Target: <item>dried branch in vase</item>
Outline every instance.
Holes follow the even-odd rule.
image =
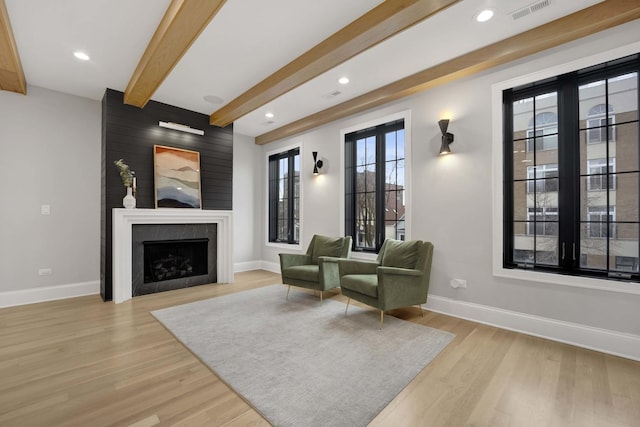
[[[125,187],[131,187],[133,184],[134,176],[134,172],[130,170],[129,166],[124,163],[123,164],[123,158],[113,162],[119,170],[120,176]]]

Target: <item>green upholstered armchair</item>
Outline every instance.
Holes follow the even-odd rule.
[[[336,238],[319,235],[314,235],[305,254],[279,254],[282,279],[283,283],[288,284],[287,299],[291,285],[319,291],[322,301],[324,291],[341,286],[338,271],[338,258],[349,258],[351,252],[352,240],[350,236]]]
[[[421,304],[425,303],[427,299],[434,245],[432,243],[415,240],[406,242],[388,239],[382,245],[376,261],[344,260],[338,261],[342,295],[349,297],[345,311],[345,316],[351,298],[380,310],[380,325],[382,329],[384,312],[392,309],[414,305],[419,305],[422,313]]]

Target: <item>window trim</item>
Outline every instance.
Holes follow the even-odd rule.
[[[412,198],[411,167],[413,159],[411,148],[411,110],[404,110],[378,118],[359,123],[340,130],[340,201],[339,205],[340,213],[340,234],[345,236],[345,161],[345,136],[350,133],[402,119],[404,120],[405,168],[405,240],[411,239]],[[351,258],[372,260],[377,257],[377,253],[354,251]]]
[[[304,183],[307,170],[306,166],[305,158],[301,143],[296,143],[271,150],[264,153],[265,180],[264,189],[265,195],[264,214],[264,232],[265,246],[277,248],[281,249],[298,250],[302,249],[304,223],[303,218]],[[300,222],[299,239],[299,243],[293,243],[271,242],[269,239],[269,157],[276,154],[287,152],[296,148],[299,149],[300,163],[299,190],[299,218]]]
[[[503,185],[503,166],[504,162],[503,151],[503,91],[509,89],[553,77],[638,53],[640,49],[640,42],[635,42],[569,62],[557,65],[529,74],[493,84],[491,89],[492,133],[492,220],[492,270],[493,276],[503,278],[544,283],[552,285],[567,286],[630,294],[640,295],[640,284],[582,276],[574,276],[518,269],[503,268],[503,206],[504,202]]]

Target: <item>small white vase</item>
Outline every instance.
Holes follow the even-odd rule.
[[[124,208],[131,209],[135,208],[136,206],[136,200],[132,193],[132,188],[130,187],[126,187],[127,189],[127,193],[125,197],[123,199],[123,204]]]

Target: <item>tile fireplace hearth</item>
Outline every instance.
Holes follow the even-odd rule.
[[[132,298],[132,273],[133,269],[132,238],[132,229],[134,224],[217,224],[217,282],[222,283],[233,283],[232,237],[232,211],[226,211],[173,209],[126,209],[118,208],[113,210],[113,301],[118,304]]]

